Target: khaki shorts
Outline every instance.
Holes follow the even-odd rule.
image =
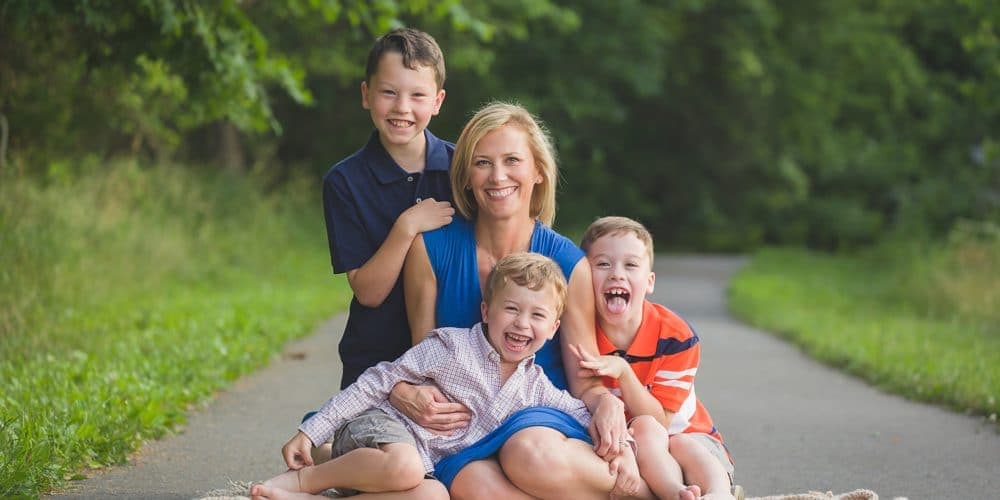
[[[332,439],[332,449],[331,458],[336,458],[356,449],[367,448],[379,448],[381,444],[406,443],[416,447],[416,441],[410,432],[401,422],[379,409],[370,409],[350,420],[336,431]],[[352,496],[358,494],[357,490],[345,488],[337,488],[336,491],[339,496]]]
[[[401,422],[379,409],[370,409],[350,420],[335,432],[332,442],[332,459],[359,448],[377,448],[381,445],[395,443],[407,443],[416,447],[416,442],[411,433]]]
[[[723,466],[729,477],[731,485],[734,485],[734,477],[735,467],[731,457],[725,445],[706,433],[685,433],[692,438],[693,438],[709,451]]]

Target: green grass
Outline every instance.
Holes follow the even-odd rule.
[[[801,346],[808,354],[860,377],[885,390],[917,400],[945,405],[959,411],[982,415],[995,422],[1000,409],[1000,239],[994,234],[983,237],[958,236],[947,243],[935,245],[892,243],[868,253],[850,256],[833,256],[788,249],[769,249],[759,252],[735,278],[730,289],[730,304],[735,313],[755,326],[775,332]]]
[[[0,178],[0,398],[0,496],[35,496],[59,487],[89,468],[121,463],[145,441],[169,433],[184,423],[186,413],[240,376],[266,364],[288,340],[307,334],[323,319],[344,308],[350,296],[345,280],[331,276],[315,181],[294,182],[276,191],[265,191],[260,180],[174,167],[144,168],[123,164],[71,175],[56,168],[44,179]]]

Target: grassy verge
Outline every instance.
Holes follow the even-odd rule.
[[[61,485],[86,468],[121,463],[145,440],[159,437],[184,423],[186,412],[241,375],[266,364],[287,340],[307,334],[324,318],[345,307],[350,295],[344,280],[331,278],[315,183],[295,183],[277,192],[265,192],[254,179],[168,167],[146,168],[125,164],[82,175],[67,175],[56,169],[44,180],[0,179],[0,428],[0,497],[19,495],[34,496]]]
[[[1000,409],[1000,240],[994,227],[977,235],[959,234],[946,244],[928,245],[895,243],[863,255],[845,256],[818,255],[800,250],[770,249],[761,252],[737,275],[730,289],[730,304],[735,313],[755,326],[776,332],[801,346],[808,354],[863,378],[881,388],[917,400],[946,405],[956,410],[982,415],[995,422]]]

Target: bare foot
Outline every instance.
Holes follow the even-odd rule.
[[[279,489],[289,493],[294,493],[301,492],[300,481],[300,476],[301,470],[295,470],[289,469],[289,470],[263,482],[262,486],[265,486]]]
[[[264,483],[255,485],[251,489],[251,499],[256,500],[310,500],[324,497],[316,496],[308,493],[287,491],[281,488]]]
[[[703,500],[735,500],[734,496],[728,492],[722,493],[709,493],[700,498]]]
[[[691,485],[686,487],[679,492],[679,500],[699,500],[701,497],[701,488],[697,485]]]

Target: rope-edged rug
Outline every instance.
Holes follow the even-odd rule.
[[[798,493],[771,495],[760,497],[747,497],[746,500],[878,500],[878,496],[875,492],[865,489],[859,489],[848,492],[837,494],[826,492],[811,491],[803,493]],[[252,482],[238,481],[230,481],[227,487],[211,491],[195,500],[249,500],[249,492]],[[334,491],[330,490],[323,495],[333,498],[338,498]],[[906,500],[897,498],[896,500]]]

